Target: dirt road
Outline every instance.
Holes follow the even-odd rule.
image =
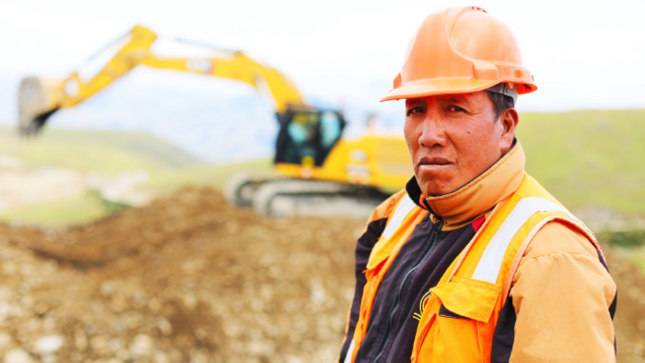
[[[337,354],[344,329],[346,310],[353,292],[353,242],[364,226],[361,221],[306,218],[268,219],[228,206],[218,192],[203,188],[184,190],[171,197],[156,201],[147,207],[129,210],[93,224],[59,231],[0,225],[0,355],[9,363],[32,362],[289,362],[333,362]],[[645,278],[610,252],[609,261],[620,287],[619,314],[616,320],[621,362],[645,362]]]

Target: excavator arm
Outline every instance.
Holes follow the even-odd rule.
[[[240,51],[221,51],[223,57],[207,58],[163,58],[152,53],[151,48],[157,37],[154,32],[142,26],[135,26],[127,35],[108,45],[117,51],[98,72],[88,77],[82,77],[76,71],[63,80],[38,77],[28,77],[22,80],[18,94],[19,122],[19,132],[29,135],[37,133],[51,116],[59,109],[74,106],[93,96],[136,67],[141,65],[153,68],[174,70],[236,80],[249,84],[272,100],[276,113],[281,114],[293,107],[300,108],[304,106],[303,96],[289,79],[276,70],[263,65],[253,60]]]

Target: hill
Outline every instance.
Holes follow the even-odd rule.
[[[37,137],[30,139],[19,137],[14,128],[0,127],[0,217],[0,221],[57,226],[90,222],[104,217],[114,211],[113,206],[106,204],[92,192],[92,181],[97,179],[110,180],[126,173],[143,172],[150,177],[170,171],[191,168],[199,168],[201,161],[169,143],[144,133],[105,131],[77,131],[47,128]],[[13,207],[15,200],[25,200]]]
[[[179,148],[148,134],[139,132],[89,131],[78,131],[47,128],[36,137],[32,139],[19,138],[14,128],[0,127],[0,154],[10,155],[34,166],[53,166],[70,168],[88,172],[118,173],[123,171],[142,170],[153,172],[188,167],[198,165],[200,161]]]
[[[575,210],[592,208],[597,209],[607,209],[627,214],[645,215],[645,169],[643,162],[645,155],[645,110],[615,110],[613,111],[580,111],[561,113],[528,113],[520,115],[520,124],[517,135],[526,153],[527,159],[527,171],[539,181],[555,196],[569,208]]]
[[[592,211],[597,218],[626,218],[632,216],[645,216],[645,169],[641,160],[645,154],[645,110],[617,110],[613,111],[580,111],[561,113],[522,113],[518,132],[518,137],[527,155],[527,170],[568,207],[577,212]],[[271,160],[264,158],[248,162],[215,165],[203,163],[175,146],[147,134],[110,131],[76,131],[47,129],[34,140],[20,140],[10,128],[0,128],[0,154],[14,155],[33,165],[47,165],[65,167],[84,171],[116,174],[136,170],[147,170],[150,179],[142,187],[158,193],[173,192],[185,185],[205,185],[221,188],[228,177],[242,170],[271,171]],[[25,207],[0,216],[1,220],[26,223],[61,225],[91,221],[111,213],[100,202],[88,195],[80,195],[41,205]]]
[[[122,207],[108,202],[94,192],[87,192],[80,194],[60,198],[51,201],[14,208],[7,212],[0,214],[0,222],[57,227],[81,224],[96,221],[122,209]],[[221,165],[208,165],[202,164],[181,169],[174,169],[154,172],[150,174],[150,179],[139,187],[159,195],[171,193],[185,186],[209,186],[222,189],[228,178],[240,171],[250,171],[269,172],[271,168],[271,161],[267,159],[261,159],[252,161]]]

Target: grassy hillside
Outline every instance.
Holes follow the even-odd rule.
[[[13,209],[6,213],[0,215],[0,222],[3,222],[15,224],[38,225],[54,227],[59,227],[86,223],[95,221],[110,215],[113,211],[100,201],[100,199],[90,193],[84,193],[79,195],[35,205],[30,205]]]
[[[645,215],[645,169],[643,159],[645,155],[645,110],[622,110],[618,111],[581,111],[562,113],[526,113],[521,115],[518,137],[527,155],[527,170],[567,206],[572,209],[589,208],[603,208],[627,214]],[[250,170],[262,172],[271,171],[271,162],[267,159],[228,165],[205,165],[176,147],[146,134],[99,131],[72,131],[48,129],[32,141],[17,138],[13,129],[0,128],[0,153],[16,156],[30,164],[63,166],[92,172],[111,173],[146,169],[152,177],[143,187],[162,193],[171,192],[185,185],[208,185],[221,188],[227,179],[236,172]],[[0,220],[51,224],[80,223],[98,218],[110,212],[89,195],[82,195],[65,201],[50,202],[42,205],[25,207],[0,216]]]
[[[206,185],[221,188],[225,185],[227,180],[236,173],[244,171],[263,172],[270,172],[272,169],[272,159],[260,159],[245,162],[221,165],[203,165],[187,168],[180,170],[168,171],[155,174],[143,187],[151,189],[160,192],[170,192],[187,185]]]
[[[78,131],[55,129],[45,129],[39,136],[29,139],[18,137],[14,128],[0,127],[0,155],[9,155],[15,157],[30,166],[50,166],[70,168],[90,173],[109,175],[140,170],[146,170],[150,176],[149,182],[142,187],[161,193],[172,192],[186,185],[208,185],[221,188],[230,176],[242,170],[270,171],[271,163],[269,159],[229,165],[207,165],[178,148],[164,141],[144,133],[134,133],[103,131]],[[12,223],[58,226],[83,223],[99,219],[113,212],[114,208],[104,203],[93,193],[84,193],[79,195],[12,209],[0,215],[0,221]]]
[[[170,144],[147,134],[104,131],[77,131],[54,129],[46,129],[39,135],[30,139],[19,137],[14,128],[0,127],[0,154],[7,154],[17,157],[30,164],[41,165],[51,165],[89,171],[108,173],[116,173],[125,171],[144,170],[151,172],[194,166],[199,164],[199,160]]]
[[[118,210],[115,206],[107,203],[94,193],[87,192],[76,196],[68,197],[44,203],[16,208],[0,215],[0,222],[19,224],[34,224],[53,227],[81,224],[98,220],[109,215]],[[263,159],[226,165],[204,165],[162,172],[152,173],[150,181],[140,187],[162,194],[173,192],[185,186],[191,186],[205,185],[217,188],[222,188],[228,178],[240,171],[247,171],[270,172],[272,163],[270,159]]]
[[[55,129],[46,129],[39,135],[30,139],[19,137],[14,128],[0,127],[0,155],[9,155],[18,159],[30,166],[50,166],[70,168],[103,175],[113,175],[124,172],[146,170],[153,179],[156,174],[165,175],[173,170],[182,170],[188,168],[197,168],[202,163],[196,158],[166,142],[144,133],[134,133],[103,131],[78,131]],[[17,207],[0,215],[0,221],[12,223],[37,224],[55,226],[83,223],[99,219],[113,212],[114,208],[104,203],[95,195],[90,192],[46,202],[40,204]]]
[[[562,113],[527,113],[521,115],[518,137],[527,155],[527,171],[539,181],[555,196],[571,209],[597,207],[606,208],[625,213],[645,215],[645,110],[619,110],[615,111],[581,111]]]

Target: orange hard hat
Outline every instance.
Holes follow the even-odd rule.
[[[518,44],[508,27],[479,7],[470,6],[450,8],[441,13],[431,14],[425,19],[409,45],[403,67],[395,79],[393,87],[380,101],[385,101],[445,94],[469,93],[484,90],[506,94],[515,98],[520,94],[526,94],[537,90],[532,74],[523,66]]]

